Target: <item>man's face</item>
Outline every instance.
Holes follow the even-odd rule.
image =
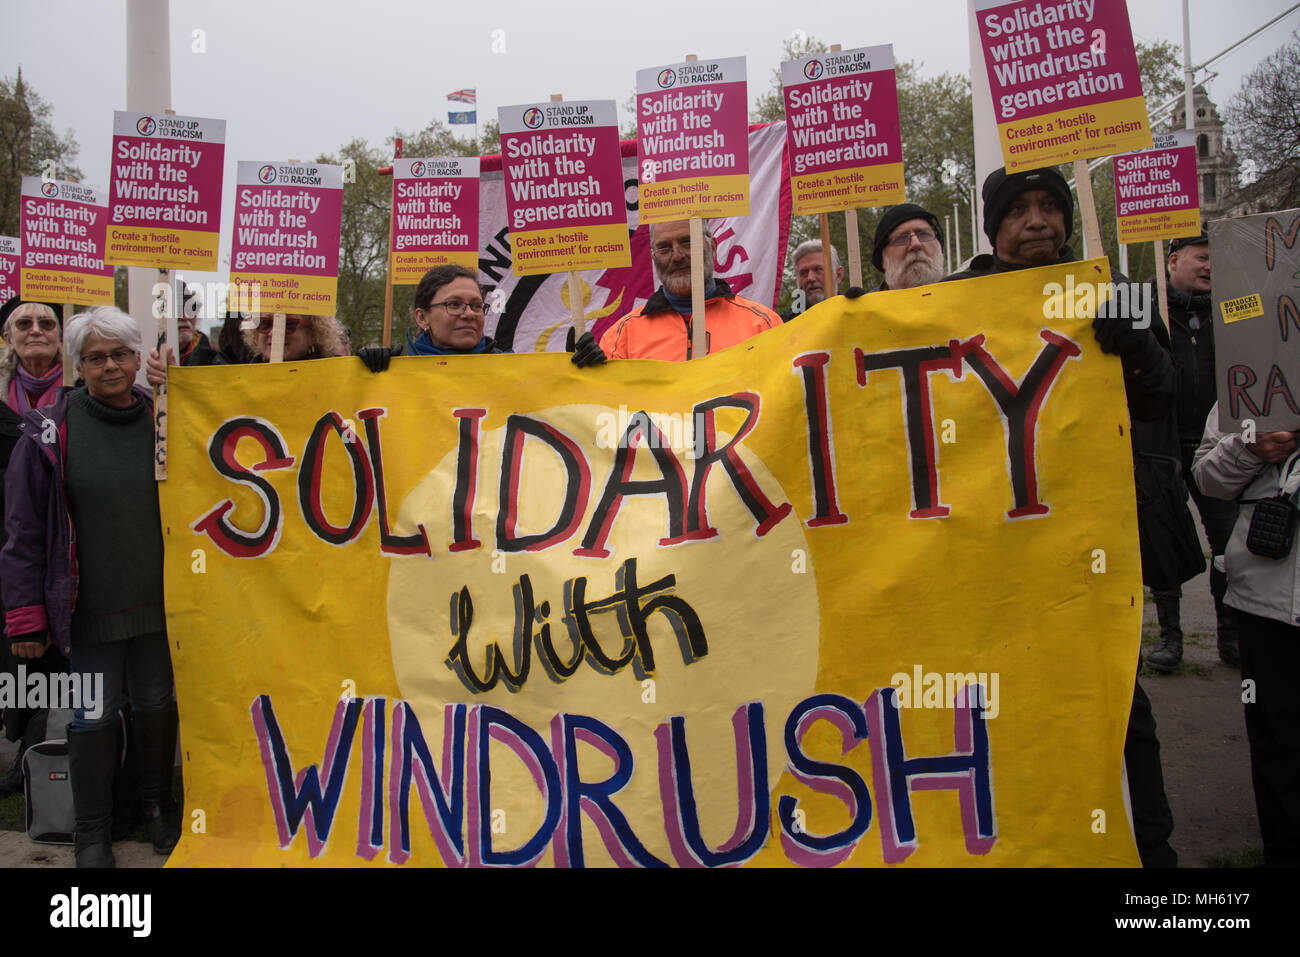
[[[1042,189],[1030,189],[1019,194],[1011,203],[998,229],[996,245],[998,258],[1010,265],[1039,266],[1056,261],[1065,242],[1066,234],[1064,211],[1052,193]]]
[[[1171,285],[1181,291],[1191,293],[1205,293],[1211,290],[1211,261],[1209,245],[1203,243],[1185,247],[1171,254],[1169,260],[1169,280]]]
[[[931,224],[926,219],[916,218],[902,223],[891,232],[882,253],[882,264],[886,282],[890,289],[905,289],[937,282],[943,278],[944,272],[942,251],[937,234]]]
[[[674,296],[685,297],[691,294],[691,253],[689,235],[689,221],[677,221],[657,224],[653,228],[651,250],[656,274],[666,290]],[[704,280],[706,287],[713,275],[713,264],[716,241],[705,235],[705,248],[703,252]]]
[[[824,261],[822,251],[808,253],[795,262],[795,268],[797,285],[805,294],[805,307],[810,307],[824,300],[828,294],[826,287]],[[843,266],[836,268],[834,289],[837,289],[843,277]]]

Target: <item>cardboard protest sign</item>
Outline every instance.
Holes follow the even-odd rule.
[[[217,267],[224,164],[225,121],[172,115],[115,111],[111,167],[109,215],[105,261],[121,265],[216,271]]]
[[[429,158],[397,158],[393,164],[393,222],[391,254],[394,284],[415,284],[431,268],[449,263],[475,269],[478,264],[479,204],[479,157],[433,157]]]
[[[693,61],[637,71],[636,92],[639,195],[641,221],[647,223],[672,221],[695,217],[724,217],[749,215],[749,161],[746,132],[748,124],[745,57]]]
[[[626,204],[620,160],[616,107],[613,101],[550,102],[503,107],[498,110],[513,272],[520,276],[629,265]]]
[[[988,75],[1005,165],[1010,172],[1149,147],[1152,139],[1125,0],[975,0],[976,20]]]
[[[21,250],[20,240],[16,237],[10,237],[0,236],[0,305],[15,297],[20,296],[20,286],[19,273]]]
[[[1155,135],[1152,149],[1114,157],[1114,183],[1119,243],[1129,243],[1170,239],[1197,235],[1201,232],[1195,131],[1183,129],[1172,133]]]
[[[1208,229],[1214,267],[1213,289],[1215,354],[1218,383],[1219,428],[1224,432],[1255,431],[1294,431],[1300,428],[1300,289],[1300,208],[1211,222]]]
[[[485,329],[495,341],[517,352],[564,351],[567,332],[572,328],[566,274],[518,276],[514,273],[500,155],[483,157],[479,276],[489,307]],[[748,216],[711,221],[718,243],[714,275],[726,280],[734,293],[770,305],[778,299],[789,228],[789,206],[782,199],[789,183],[783,167],[784,123],[755,125],[749,132],[752,207]],[[597,339],[616,319],[644,304],[658,287],[652,270],[647,228],[639,225],[635,190],[637,149],[636,140],[621,141],[623,183],[630,206],[628,226],[631,266],[581,272],[581,297],[586,325]]]
[[[892,44],[823,54],[781,63],[791,174],[792,214],[801,215],[898,204],[905,200],[900,123]]]
[[[1104,260],[818,304],[806,318],[689,364],[625,360],[579,371],[563,356],[399,357],[382,377],[349,360],[173,370],[171,480],[159,488],[166,547],[166,603],[185,748],[186,806],[207,808],[205,832],[186,831],[167,865],[761,865],[1137,865],[1119,770],[1139,638],[1142,596],[1121,363],[1095,346],[1086,309],[1044,319],[1043,283],[1106,280]],[[1095,832],[1098,808],[1112,825]]]
[[[107,217],[107,207],[102,192],[92,187],[61,181],[46,180],[33,176],[24,176],[22,180],[20,222],[22,257],[20,284],[23,299],[91,305],[113,303],[113,267],[104,263],[103,255]]]
[[[235,285],[251,284],[258,290],[261,311],[331,316],[335,311],[342,208],[343,167],[328,165],[242,161],[238,162],[234,240],[232,244],[230,282]]]

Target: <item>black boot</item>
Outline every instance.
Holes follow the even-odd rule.
[[[1170,674],[1182,660],[1183,648],[1183,636],[1180,626],[1180,595],[1157,595],[1156,600],[1157,613],[1161,629],[1161,640],[1158,648],[1146,658],[1146,664],[1152,671],[1162,674]]]
[[[111,844],[112,800],[112,786],[114,771],[118,761],[118,726],[112,725],[106,728],[87,730],[68,728],[69,764],[75,816],[75,844],[76,864],[78,868],[102,868],[115,866]]]
[[[23,770],[22,760],[27,747],[26,739],[20,739],[18,752],[12,764],[0,779],[0,797],[23,792]]]
[[[169,854],[179,840],[180,830],[179,819],[171,796],[172,780],[177,739],[177,714],[173,703],[166,711],[153,713],[134,713],[132,721],[140,773],[140,792],[146,827],[155,852],[162,855]]]
[[[1231,667],[1240,668],[1240,663],[1235,618],[1231,609],[1224,605],[1221,598],[1215,598],[1215,606],[1217,622],[1217,645],[1219,656],[1222,662]]]

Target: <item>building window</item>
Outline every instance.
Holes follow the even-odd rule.
[[[1212,202],[1216,200],[1216,185],[1214,173],[1205,173],[1202,178],[1202,186],[1203,200],[1207,202]]]
[[[1198,156],[1201,158],[1207,158],[1209,155],[1209,146],[1208,135],[1202,134],[1197,138],[1198,148]]]

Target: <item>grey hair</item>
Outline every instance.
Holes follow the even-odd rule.
[[[822,254],[822,245],[820,239],[811,239],[805,241],[797,246],[791,255],[790,260],[791,266],[795,267],[799,260],[810,254]],[[832,269],[837,272],[840,268],[840,261],[835,247],[831,245],[831,251]]]
[[[141,351],[141,334],[135,319],[114,307],[98,306],[76,315],[68,322],[65,332],[66,351],[71,355],[76,372],[80,375],[82,367],[82,350],[86,341],[93,332],[104,339],[121,342],[138,355]]]
[[[701,220],[703,234],[706,239],[715,239],[714,233],[710,227],[707,220]],[[653,247],[653,239],[656,223],[651,223],[648,225],[649,235],[649,242]],[[684,219],[683,222],[689,222]]]
[[[19,362],[17,353],[7,344],[12,340],[13,324],[19,313],[30,310],[35,312],[34,318],[50,318],[56,322],[56,337],[61,341],[61,331],[59,327],[59,318],[50,306],[39,302],[24,302],[11,312],[5,321],[3,329],[0,333],[3,337],[6,347],[0,360],[0,375],[7,379],[12,379]],[[55,362],[60,361],[60,357],[56,356]]]

